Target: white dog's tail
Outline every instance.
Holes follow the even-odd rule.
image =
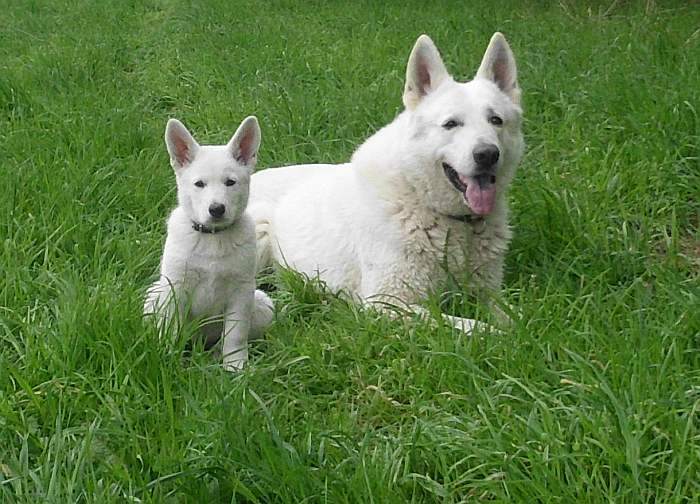
[[[272,322],[274,315],[274,305],[271,299],[262,290],[256,290],[254,298],[254,306],[249,337],[251,339],[261,338],[265,330]]]
[[[271,222],[265,218],[255,218],[256,248],[256,274],[271,266],[273,261],[272,252],[272,241]]]

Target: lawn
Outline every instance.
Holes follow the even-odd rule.
[[[472,502],[697,502],[700,497],[700,30],[700,6],[692,2],[460,1],[343,2],[130,0],[126,1],[0,1],[0,272],[0,502],[322,502],[337,503]],[[510,193],[514,239],[508,256],[504,296],[521,314],[515,325],[502,335],[468,337],[415,320],[394,320],[358,309],[322,287],[284,270],[264,279],[279,309],[265,341],[254,345],[248,369],[231,375],[199,348],[186,357],[184,337],[163,341],[141,317],[142,294],[156,273],[164,236],[164,219],[175,202],[174,181],[162,136],[168,117],[180,117],[204,143],[225,143],[244,116],[257,114],[264,134],[258,166],[347,161],[356,145],[399,113],[407,57],[418,34],[429,33],[441,50],[448,68],[461,80],[473,76],[492,32],[504,31],[517,58],[525,108],[527,152]],[[445,286],[452,294],[427,303],[465,314],[483,311],[454,284]]]

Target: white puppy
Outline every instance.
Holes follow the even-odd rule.
[[[264,293],[255,289],[256,254],[254,223],[245,211],[248,201],[250,178],[255,165],[261,134],[257,119],[251,116],[244,120],[227,145],[219,146],[200,146],[181,122],[172,118],[166,125],[165,140],[177,181],[178,205],[168,218],[167,237],[161,263],[160,279],[149,288],[143,312],[157,315],[161,321],[183,321],[207,316],[203,329],[207,344],[212,345],[223,336],[223,363],[226,370],[240,369],[248,360],[248,335],[258,336],[272,320],[272,302]]]
[[[425,313],[419,305],[426,295],[439,289],[446,277],[446,271],[459,272],[466,270],[471,276],[471,289],[487,298],[501,286],[504,257],[511,234],[508,223],[507,190],[524,150],[521,122],[520,89],[517,83],[515,59],[504,37],[498,32],[491,39],[474,80],[459,83],[450,76],[433,41],[425,35],[419,37],[409,58],[403,97],[405,110],[357,149],[349,163],[340,165],[300,165],[260,171],[252,178],[250,212],[256,223],[259,268],[278,263],[324,281],[330,288],[344,291],[365,302],[397,303],[407,305],[413,310]],[[468,333],[477,325],[475,320],[445,316],[445,320]]]

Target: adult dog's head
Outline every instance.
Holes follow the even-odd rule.
[[[516,66],[510,47],[501,33],[495,33],[492,37],[475,78],[468,82],[457,82],[448,74],[436,46],[426,34],[419,37],[409,57],[403,101],[406,108],[403,119],[407,144],[402,165],[403,175],[428,206],[443,214],[457,216],[470,214],[483,217],[500,210],[505,190],[512,179],[523,152],[524,146],[521,128],[520,90],[517,83]]]

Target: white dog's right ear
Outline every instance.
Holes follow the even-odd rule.
[[[414,109],[424,96],[433,91],[449,76],[436,46],[428,36],[423,34],[417,40],[410,54],[407,67],[405,87],[403,97],[404,106],[408,109]]]
[[[176,170],[182,169],[192,162],[199,147],[198,143],[195,140],[184,125],[178,119],[170,119],[167,124],[165,134],[165,140],[172,167]]]
[[[233,157],[240,163],[248,166],[252,169],[255,165],[257,154],[261,141],[261,132],[257,118],[254,116],[250,116],[244,119],[227,145]]]

